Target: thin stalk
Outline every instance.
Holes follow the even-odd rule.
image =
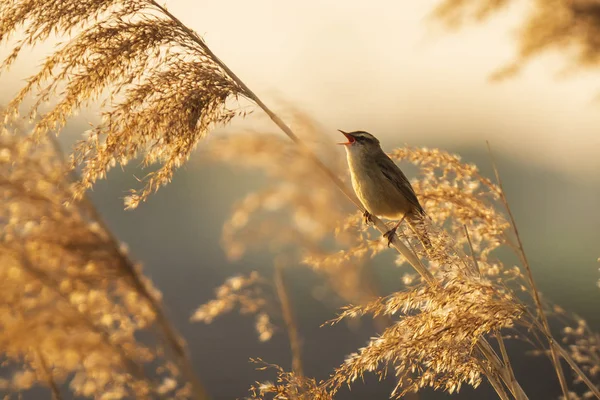
[[[495,372],[500,375],[500,377],[506,386],[510,389],[514,390],[513,395],[518,399],[528,400],[527,396],[518,382],[511,374],[495,352],[492,347],[484,338],[480,338],[479,342],[477,343],[477,347],[487,359],[494,367]]]
[[[304,376],[301,349],[301,340],[299,334],[296,320],[291,303],[284,277],[284,263],[276,260],[275,264],[274,281],[285,324],[289,339],[291,353],[292,355],[292,369],[294,373],[300,376]]]
[[[63,399],[58,386],[52,376],[52,374],[39,348],[36,348],[35,352],[38,358],[47,382],[50,388],[52,395],[52,400],[61,400]]]
[[[469,233],[466,225],[463,225],[471,254],[473,260],[475,272],[476,272],[479,277],[480,275],[480,270],[478,262],[475,255],[474,250]]]
[[[501,400],[510,400],[510,398],[502,385],[502,383],[494,373],[486,368],[486,372],[487,372],[486,376],[488,380],[496,392],[498,396]]]
[[[598,399],[600,399],[600,390],[593,384],[568,353],[568,352],[557,343],[554,340],[552,343],[553,348],[562,356],[583,381],[590,390],[596,397]]]
[[[503,338],[502,339],[501,333],[497,331],[495,334],[500,350],[504,364],[507,368],[510,373],[512,380],[516,381],[515,375],[507,353]],[[517,400],[521,400],[522,399],[517,391],[512,388],[511,387],[511,391]]]
[[[276,125],[294,142],[299,146],[348,198],[363,214],[366,210],[356,197],[330,168],[326,166],[272,110],[224,63],[216,55],[195,32],[185,25],[165,8],[153,0],[148,2],[162,12],[188,34],[205,51],[206,55],[216,62],[223,70],[243,91],[246,97],[252,101],[263,110]],[[402,243],[394,237],[390,245],[406,258],[412,266],[429,285],[435,286],[439,283],[430,272],[420,262],[417,256]],[[497,356],[485,339],[481,337],[478,346],[483,349],[486,356],[495,368],[500,368],[499,372],[502,379],[510,381],[510,377]],[[383,234],[388,231],[387,226],[377,217],[373,215],[372,220],[377,230]],[[518,390],[522,391],[517,382],[512,382],[517,385]]]
[[[527,398],[522,391],[518,389],[515,385],[517,381],[513,370],[502,338],[499,332],[496,332],[496,338],[500,347],[501,353],[505,368],[509,373],[509,380],[504,382],[505,383],[515,398],[517,400],[523,400]],[[480,271],[478,263],[469,233],[466,225],[463,225],[468,243],[476,274],[480,277]],[[492,381],[489,382],[493,385]]]
[[[62,400],[62,396],[59,389],[45,360],[39,348],[36,348],[35,351],[37,358],[38,358],[43,371],[44,377],[48,384],[50,388],[52,395],[52,400]]]
[[[505,383],[515,398],[517,400],[523,400],[527,398],[521,390],[515,386],[516,378],[513,370],[505,347],[504,342],[499,332],[496,332],[496,338],[498,342],[500,349],[505,368],[509,373],[509,380],[504,382]],[[480,277],[480,271],[479,266],[472,243],[468,230],[467,226],[463,225],[468,243],[476,274]]]
[[[528,259],[526,255],[522,241],[519,234],[515,219],[505,194],[500,176],[491,148],[490,143],[486,141],[490,157],[498,186],[500,190],[499,192],[501,200],[508,214],[517,242],[518,254],[526,271],[527,277],[538,313],[538,316],[542,323],[543,329],[548,339],[550,346],[551,358],[565,399],[569,399],[569,392],[568,387],[561,363],[553,344],[555,341],[551,333],[547,317],[544,310]]]
[[[506,392],[503,386],[501,381],[497,375],[494,371],[489,369],[489,366],[484,363],[480,363],[485,372],[485,375],[489,382],[496,392],[498,396],[501,400],[510,400],[510,398]]]
[[[556,351],[556,352],[560,354],[582,380],[590,390],[596,397],[598,399],[600,399],[600,389],[594,385],[591,381],[581,369],[565,349],[561,346],[550,336],[544,331],[543,327],[537,319],[536,319],[530,314],[533,320],[533,322],[538,329],[549,341]]]

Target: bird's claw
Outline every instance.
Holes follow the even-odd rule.
[[[368,226],[370,223],[374,223],[372,216],[368,211],[364,211],[363,215],[364,219],[364,224]]]
[[[395,228],[391,229],[382,235],[387,239],[388,242],[388,246],[389,248],[396,234],[396,229],[398,228]]]

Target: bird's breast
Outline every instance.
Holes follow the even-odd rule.
[[[349,156],[348,159],[351,178],[353,188],[357,196],[367,210],[372,214],[384,217],[390,219],[401,219],[410,208],[410,205],[399,189],[395,187],[391,181],[383,175],[382,171],[378,168],[376,163],[368,160]]]

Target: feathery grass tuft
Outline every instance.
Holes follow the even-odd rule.
[[[243,315],[255,315],[255,327],[260,341],[264,342],[270,340],[274,333],[275,328],[271,321],[270,311],[272,312],[266,292],[265,288],[266,284],[265,280],[255,271],[246,276],[236,276],[228,278],[226,282],[215,290],[216,294],[216,298],[200,306],[194,313],[190,319],[192,321],[210,324],[214,319],[223,314],[230,312],[237,306]]]
[[[1,381],[0,386],[10,392],[25,391],[37,384],[50,386],[55,398],[60,398],[59,388],[65,383],[76,396],[107,398],[143,398],[157,396],[188,398],[194,395],[194,389],[181,374],[177,357],[171,361],[167,357],[160,336],[152,335],[143,341],[137,336],[142,332],[149,332],[165,323],[159,309],[161,294],[141,273],[141,266],[130,264],[124,247],[118,247],[91,205],[85,201],[63,205],[71,197],[74,189],[68,178],[69,170],[52,142],[43,139],[35,145],[29,139],[3,128],[0,134],[0,223],[0,341],[3,347],[4,367],[12,372],[12,377]]]
[[[265,400],[334,400],[330,393],[313,379],[300,376],[292,372],[287,372],[279,366],[265,363],[260,359],[252,359],[251,361],[262,366],[258,368],[263,370],[270,369],[276,370],[277,378],[275,382],[258,382],[249,389],[252,393],[250,399]]]
[[[524,312],[509,294],[501,292],[490,282],[462,274],[452,277],[448,276],[446,281],[439,287],[419,286],[409,291],[395,293],[387,298],[381,299],[364,306],[347,307],[336,320],[368,314],[393,316],[400,319],[380,335],[370,340],[366,347],[349,356],[341,367],[336,370],[330,382],[334,392],[343,384],[349,384],[360,378],[367,372],[376,372],[382,379],[388,372],[388,363],[392,366],[397,379],[397,386],[391,396],[400,398],[409,392],[416,392],[425,387],[430,387],[452,393],[459,391],[464,383],[477,388],[485,371],[481,364],[486,362],[477,357],[476,345],[482,336],[511,327],[520,320]]]
[[[511,77],[520,72],[527,63],[543,53],[558,50],[566,56],[567,64],[569,69],[588,68],[596,68],[600,66],[600,44],[597,39],[600,32],[600,3],[596,0],[535,0],[518,33],[518,53],[514,61],[498,70],[492,75],[492,79],[500,80]],[[479,22],[487,18],[511,2],[511,0],[445,0],[433,11],[433,17],[450,27],[456,27],[473,20]]]
[[[12,51],[1,66],[8,69],[24,48],[46,41],[55,34],[66,38],[47,59],[8,106],[7,116],[15,117],[30,95],[34,100],[28,114],[30,118],[41,114],[32,131],[32,136],[38,140],[48,133],[60,131],[72,115],[101,99],[103,109],[100,123],[87,132],[87,138],[77,145],[73,158],[73,166],[83,164],[83,174],[74,194],[80,196],[117,163],[123,165],[143,154],[144,165],[160,162],[161,167],[147,176],[143,189],[133,191],[126,201],[127,207],[134,208],[150,194],[171,180],[174,170],[187,160],[197,143],[215,126],[228,123],[237,113],[229,108],[230,101],[244,95],[243,90],[228,76],[199,36],[182,24],[154,0],[131,0],[126,2],[115,0],[68,0],[56,1],[34,0],[6,0],[0,6],[0,44],[5,42],[12,36],[24,31],[24,37],[14,43]],[[42,111],[42,104],[51,102],[49,111]]]

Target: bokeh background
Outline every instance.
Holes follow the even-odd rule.
[[[216,2],[169,1],[169,10],[206,38],[207,43],[254,91],[276,109],[290,104],[301,109],[323,125],[323,140],[337,140],[336,129],[369,131],[380,138],[386,150],[403,145],[439,147],[458,153],[490,175],[485,140],[491,141],[537,282],[545,297],[586,318],[593,329],[600,332],[600,290],[597,286],[600,249],[600,133],[600,106],[595,100],[600,84],[600,73],[565,71],[563,55],[552,54],[536,59],[518,76],[496,84],[488,81],[489,74],[511,60],[515,52],[516,30],[528,9],[526,2],[515,2],[488,22],[449,33],[428,17],[439,1],[423,0],[417,2],[308,0],[297,3],[269,0]],[[211,326],[188,322],[196,307],[214,297],[213,289],[231,275],[257,270],[269,276],[272,264],[268,255],[254,253],[235,263],[229,262],[220,246],[221,227],[237,198],[261,185],[261,176],[209,163],[202,158],[202,146],[169,184],[134,211],[124,211],[122,200],[129,188],[140,186],[134,176],[144,174],[134,165],[122,171],[116,170],[90,194],[111,228],[125,242],[164,295],[167,310],[189,344],[197,371],[216,400],[244,397],[251,382],[274,378],[267,372],[256,371],[248,359],[255,356],[288,368],[290,360],[286,334],[280,331],[269,343],[257,342],[252,319],[233,314],[217,319]],[[369,320],[350,330],[348,326],[319,327],[332,316],[332,310],[311,296],[317,279],[305,270],[288,272],[304,347],[306,374],[324,379],[348,353],[363,345],[374,332]],[[531,399],[557,398],[560,390],[547,360],[527,355],[528,347],[512,343],[517,375]],[[0,81],[0,104],[9,101],[51,46],[26,54]],[[342,399],[386,398],[394,383],[372,384],[358,384],[341,395]],[[67,149],[95,119],[94,108],[75,118],[59,139]],[[400,273],[382,258],[374,266],[386,290],[400,285]],[[263,117],[256,115],[244,121],[237,121],[230,130],[251,126],[276,132]],[[485,388],[479,391],[464,390],[458,397],[477,399],[495,396]],[[447,395],[425,391],[422,399],[443,398]]]

